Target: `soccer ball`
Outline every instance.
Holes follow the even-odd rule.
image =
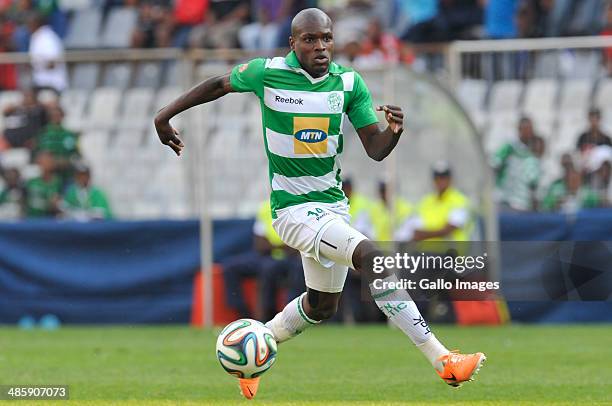
[[[252,319],[239,319],[227,325],[222,331],[218,337],[216,345],[217,358],[224,369],[230,374],[240,378],[254,378],[259,376],[268,370],[275,363],[277,352],[277,344],[270,329],[260,322]]]

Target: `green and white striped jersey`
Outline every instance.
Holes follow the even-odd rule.
[[[302,68],[294,52],[290,52],[286,57],[277,57],[269,59],[257,58],[233,68],[230,77],[232,88],[238,92],[254,92],[260,100],[265,147],[269,163],[272,216],[276,219],[276,210],[308,202],[334,203],[345,199],[341,186],[341,170],[339,157],[343,149],[342,125],[346,114],[356,130],[379,121],[372,107],[370,93],[360,75],[352,70],[333,63],[329,66],[329,73],[319,78],[313,78]]]

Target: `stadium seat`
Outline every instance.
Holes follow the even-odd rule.
[[[246,109],[246,103],[250,100],[240,94],[236,93],[232,93],[227,95],[219,100],[218,106],[219,110],[219,114],[223,116],[238,117],[242,116]]]
[[[479,111],[483,110],[487,89],[487,85],[486,81],[482,80],[465,79],[460,82],[457,91],[457,97],[465,109],[471,112],[474,111]]]
[[[64,122],[65,126],[71,130],[76,131],[80,131],[83,126],[84,114],[88,100],[88,96],[89,92],[87,90],[79,89],[67,89],[60,95],[60,103],[65,113]]]
[[[494,155],[500,147],[509,142],[513,142],[517,136],[517,117],[510,115],[507,116],[500,115],[492,117],[492,118],[490,127],[485,134],[484,145],[485,149],[489,156]]]
[[[591,79],[598,76],[601,65],[601,53],[596,50],[573,50],[563,52],[561,60],[564,62],[560,65],[565,68],[562,70],[563,76],[567,79]]]
[[[64,44],[67,49],[91,49],[99,47],[99,36],[102,20],[102,12],[101,8],[89,8],[76,11],[76,12],[72,18]]]
[[[70,87],[75,88],[93,90],[97,85],[100,68],[97,63],[79,63],[74,66],[70,80]]]
[[[141,146],[143,145],[143,132],[139,130],[128,130],[124,129],[116,133],[114,137],[112,138],[110,152],[112,154],[118,149],[133,151],[139,151]]]
[[[86,127],[90,128],[109,129],[113,127],[117,124],[118,109],[121,101],[121,91],[118,89],[110,87],[101,87],[94,90],[91,97],[91,100],[85,122]]]
[[[526,86],[522,109],[527,114],[535,117],[540,114],[549,114],[554,110],[557,98],[558,89],[558,85],[556,81],[552,79],[534,79],[527,84]]]
[[[93,165],[97,168],[104,169],[97,164],[104,164],[109,146],[109,135],[108,131],[94,130],[92,131],[85,131],[79,138],[79,149],[85,160]]]
[[[576,143],[580,133],[585,130],[585,126],[580,123],[576,123],[575,121],[562,121],[560,125],[557,133],[550,144],[550,153],[554,156],[560,156],[564,153],[574,152],[576,149]]]
[[[173,200],[169,204],[166,209],[166,213],[162,216],[166,218],[179,219],[183,219],[194,218],[198,217],[197,213],[192,214],[186,201]]]
[[[118,121],[118,127],[121,129],[128,129],[143,130],[152,124],[153,116],[153,112],[151,111],[151,107],[153,100],[154,92],[152,88],[133,88],[128,90],[127,90],[123,99],[123,105],[121,109],[121,115]]]
[[[30,163],[30,159],[31,155],[29,150],[26,148],[12,148],[2,152],[0,155],[0,167],[9,168],[16,168],[21,169],[25,167]]]
[[[546,113],[539,112],[529,116],[532,120],[536,134],[548,140],[555,131],[556,120],[556,116],[554,111],[550,111]]]
[[[145,201],[136,201],[133,206],[134,212],[134,218],[146,220],[147,219],[158,219],[167,217],[164,212],[163,208],[158,204]]]
[[[154,111],[157,111],[178,97],[182,92],[180,86],[167,86],[160,89],[155,97],[154,107]]]
[[[128,63],[113,63],[106,66],[104,70],[104,73],[102,82],[102,86],[115,87],[123,89],[127,88],[130,85],[132,73],[132,64]]]
[[[103,32],[101,36],[100,46],[107,48],[126,48],[130,47],[132,33],[136,25],[138,17],[138,13],[136,9],[132,7],[115,7],[109,12]]]
[[[59,0],[58,3],[59,9],[70,12],[71,11],[81,10],[89,8],[92,6],[92,0]]]
[[[498,112],[514,112],[518,110],[518,103],[522,92],[523,86],[521,82],[517,81],[501,81],[494,84],[491,90],[489,106],[489,110],[491,113]]]
[[[561,100],[559,108],[561,116],[568,112],[579,112],[585,115],[591,104],[591,96],[593,88],[593,82],[589,79],[574,79],[572,80],[567,80],[563,85],[561,95]]]
[[[44,89],[39,91],[37,97],[38,101],[44,104],[54,103],[54,102],[58,101],[58,96],[56,92],[52,90],[46,89]]]
[[[20,168],[20,172],[22,180],[26,181],[40,176],[41,174],[41,170],[39,166],[35,164],[28,164]]]
[[[607,134],[612,134],[612,107],[611,107],[606,110],[602,110],[602,126],[604,130]]]
[[[17,91],[1,91],[0,94],[0,133],[2,133],[4,126],[4,116],[3,112],[9,105],[13,105],[21,102],[22,98],[21,92]]]
[[[536,54],[535,57],[534,72],[533,74],[535,78],[546,78],[557,77],[559,74],[560,57],[558,51],[544,51]]]
[[[22,95],[20,91],[11,91],[5,90],[0,92],[0,113],[4,112],[4,109],[10,105],[20,103],[22,99]]]
[[[176,86],[181,86],[181,65],[179,61],[168,61],[163,64],[163,82],[164,86],[169,86],[167,87]]]
[[[156,88],[160,86],[162,73],[162,62],[155,61],[157,62],[144,62],[139,64],[136,71],[134,82],[134,87]]]
[[[612,105],[612,78],[606,78],[599,82],[596,88],[594,100],[594,105],[602,109],[610,109]]]

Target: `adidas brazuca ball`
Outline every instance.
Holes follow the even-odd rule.
[[[222,331],[218,337],[216,345],[216,349],[217,357],[221,365],[228,373],[240,378],[254,378],[259,376],[268,370],[275,363],[277,352],[277,344],[270,329],[260,322],[252,319],[239,319],[227,325]]]

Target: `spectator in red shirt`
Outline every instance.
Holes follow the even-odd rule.
[[[366,37],[362,44],[360,58],[364,62],[369,59],[373,64],[394,63],[403,62],[408,63],[412,63],[412,55],[406,51],[401,42],[395,35],[383,31],[382,21],[375,17],[370,20],[367,28]]]
[[[12,42],[12,38],[15,26],[6,16],[6,11],[8,7],[8,3],[4,4],[0,2],[0,53],[13,51]],[[17,85],[17,70],[15,64],[0,64],[0,90],[9,90],[16,89]]]
[[[210,2],[207,0],[176,0],[174,8],[174,25],[175,23],[173,38],[172,42],[174,46],[183,48],[189,43],[189,36],[193,28],[198,25],[203,23],[208,12]]]
[[[612,36],[612,3],[609,3],[607,7],[606,18],[606,23],[601,35],[608,36]],[[612,47],[604,49],[604,63],[608,73],[608,76],[612,76]]]

